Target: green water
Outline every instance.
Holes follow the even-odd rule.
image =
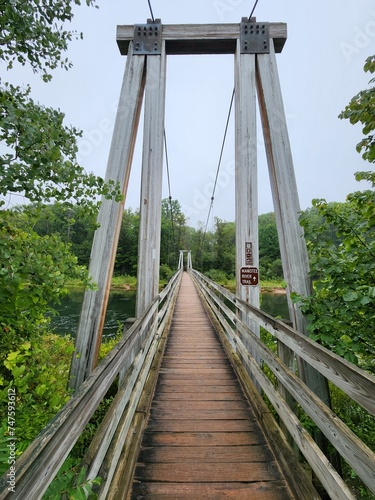
[[[128,317],[134,317],[135,311],[135,306],[136,294],[132,291],[126,291],[122,292],[110,292],[109,300],[103,333],[103,337],[110,338],[116,334],[120,323],[122,325]],[[54,308],[59,314],[51,319],[52,328],[54,332],[62,335],[71,334],[74,338],[78,324],[83,297],[83,292],[79,291],[72,291],[60,302],[62,303]]]
[[[129,317],[134,317],[135,313],[135,308],[136,294],[132,291],[126,291],[124,292],[111,292],[109,298],[103,336],[109,338],[116,334],[119,326]],[[54,332],[62,335],[71,334],[74,338],[77,327],[83,298],[83,292],[77,291],[73,291],[63,299],[60,305],[55,307],[56,311],[60,314],[52,318],[52,327]],[[280,317],[285,319],[289,318],[286,296],[285,294],[271,293],[267,292],[262,294],[261,301],[261,309],[275,317]]]

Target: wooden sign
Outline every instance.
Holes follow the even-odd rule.
[[[241,285],[252,286],[257,286],[259,283],[259,273],[258,268],[254,267],[242,267],[240,270],[240,277]]]
[[[252,242],[246,242],[245,245],[245,265],[248,266],[252,266],[253,264],[252,246]]]

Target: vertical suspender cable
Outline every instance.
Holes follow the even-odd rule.
[[[201,242],[200,246],[199,253],[201,257],[201,265],[202,263],[202,253],[203,245],[205,238],[209,221],[211,211],[213,207],[214,198],[220,169],[222,160],[223,153],[227,135],[229,124],[230,119],[232,111],[235,93],[235,89],[233,89],[229,110],[223,139],[217,170],[214,184],[213,191],[211,198],[211,201],[208,214],[204,233]]]
[[[256,0],[250,15],[249,17],[249,21],[253,15],[259,0]]]
[[[173,252],[177,252],[175,237],[174,219],[173,214],[173,207],[172,202],[171,187],[170,176],[169,161],[167,143],[166,133],[164,128],[164,140],[166,164],[167,174],[168,187],[169,195],[169,202],[170,212],[171,222],[172,234],[173,248]]]
[[[151,2],[152,1],[148,0],[148,3],[151,15],[152,21],[155,22],[155,20],[151,4]]]

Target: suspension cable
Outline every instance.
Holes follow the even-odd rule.
[[[249,17],[249,21],[251,19],[257,6],[259,0],[256,0],[250,15]]]
[[[229,122],[232,110],[235,93],[235,88],[233,91],[230,106],[226,125],[223,142],[220,155],[216,176],[214,184],[213,192],[211,197],[211,201],[206,222],[206,224],[199,251],[201,258],[202,263],[202,253],[203,245],[205,238],[210,217],[211,212],[213,208],[214,197],[221,163],[223,152],[227,134]],[[260,0],[256,0],[254,4],[251,12],[249,16],[250,20],[253,15],[259,1]]]
[[[169,196],[171,200],[171,186],[170,179],[169,162],[168,155],[167,142],[166,133],[164,128],[164,140],[165,152],[166,162],[167,174],[168,186]]]
[[[164,127],[164,146],[166,163],[167,175],[168,186],[169,200],[170,215],[171,221],[172,238],[173,244],[173,252],[177,251],[176,250],[175,229],[174,225],[173,208],[172,202],[171,185],[170,178],[169,159],[168,154],[167,139],[165,129]],[[169,254],[168,257],[169,259]]]
[[[215,193],[219,174],[222,161],[223,153],[226,141],[228,131],[229,123],[232,112],[235,93],[235,89],[233,89],[226,123],[225,130],[222,143],[219,159],[214,183],[212,195],[205,228],[201,243],[199,252],[202,257],[202,253],[203,245],[207,231],[208,226],[211,212],[213,207],[213,203],[215,198]]]
[[[155,22],[155,20],[151,4],[151,2],[152,1],[148,0],[148,3],[150,11],[151,17],[153,22]]]

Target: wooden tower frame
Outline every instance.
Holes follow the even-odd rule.
[[[98,219],[100,225],[95,234],[91,255],[89,273],[97,284],[97,291],[87,290],[84,297],[71,370],[70,386],[77,389],[93,370],[97,362],[126,195],[143,97],[145,118],[144,125],[138,270],[137,318],[146,310],[158,294],[160,245],[166,62],[167,55],[200,54],[235,54],[236,162],[236,263],[237,295],[242,299],[259,307],[259,289],[256,272],[259,266],[256,123],[256,102],[258,98],[267,153],[269,172],[285,279],[289,295],[293,291],[303,296],[311,293],[307,252],[302,230],[298,222],[299,201],[275,55],[282,51],[287,37],[287,28],[285,23],[260,23],[254,19],[243,18],[241,23],[216,25],[163,25],[157,20],[134,26],[117,26],[117,40],[120,51],[127,59],[105,179],[119,181],[124,197],[122,202],[103,199]],[[305,321],[297,306],[289,300],[290,315],[296,328],[305,333]],[[316,373],[306,373],[304,378],[318,394],[323,381],[316,379]],[[251,322],[248,327],[259,337],[259,327]]]

